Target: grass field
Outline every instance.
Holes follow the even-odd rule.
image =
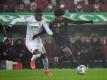
[[[91,69],[88,69],[87,73],[84,75],[79,75],[76,73],[76,69],[52,69],[54,75],[52,77],[48,77],[44,74],[42,69],[30,70],[0,70],[0,80],[107,80],[107,68],[95,68]]]

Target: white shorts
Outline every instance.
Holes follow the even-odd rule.
[[[30,41],[26,41],[26,46],[31,53],[33,53],[35,50],[36,49],[41,53],[43,54],[47,52],[46,51],[43,45],[41,38],[37,38],[34,40]]]

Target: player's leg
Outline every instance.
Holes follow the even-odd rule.
[[[35,69],[35,66],[36,62],[35,64],[36,59],[40,57],[41,55],[37,49],[35,49],[32,56],[30,64],[31,69]]]
[[[42,54],[41,57],[43,62],[44,70],[44,71],[47,76],[52,76],[53,75],[50,69],[49,68],[49,64],[48,59],[45,54]]]
[[[38,46],[37,45],[38,43],[31,41],[29,42],[28,40],[26,43],[27,50],[28,49],[32,54],[30,65],[31,69],[35,69],[35,60],[41,56],[41,55],[38,50]]]
[[[61,43],[60,41],[59,47],[60,49],[63,53],[72,54],[72,52],[68,46],[67,43],[63,42]]]
[[[45,74],[48,76],[53,76],[53,74],[49,68],[49,63],[48,59],[46,55],[46,51],[44,47],[45,46],[41,46],[41,53],[42,53],[41,57],[43,62]]]
[[[59,46],[61,51],[63,51],[61,52],[72,56],[73,62],[76,62],[78,65],[78,63],[73,54],[70,48],[69,47],[67,42],[60,42]]]
[[[49,64],[48,59],[45,54],[41,54],[41,58],[43,62],[44,69],[45,71],[48,70]]]
[[[44,69],[44,73],[45,72],[47,76],[52,76],[53,75],[51,71],[49,70],[49,66],[48,59],[45,54],[46,54],[45,47],[44,49],[43,45],[38,45],[38,49],[35,49],[35,51],[33,46],[32,48],[33,52],[33,56],[32,56],[30,65],[32,69],[35,69],[35,61],[37,58],[41,58],[43,62]],[[35,46],[35,48],[36,48],[36,47]]]

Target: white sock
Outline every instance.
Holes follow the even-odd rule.
[[[44,68],[45,71],[49,69],[48,68],[49,65],[47,57],[44,59],[42,59]]]
[[[33,55],[31,59],[33,61],[40,57],[42,55],[40,54],[35,54],[37,55]]]

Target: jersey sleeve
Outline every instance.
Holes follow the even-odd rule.
[[[44,20],[43,22],[43,26],[46,31],[49,35],[53,35],[53,33],[51,29],[49,27],[48,22],[47,24]]]
[[[17,18],[15,19],[9,24],[14,25],[18,22],[22,22],[21,23],[27,22],[27,18]]]
[[[93,21],[86,21],[82,20],[76,21],[65,18],[66,21],[70,24],[84,24],[89,23],[93,23]]]

